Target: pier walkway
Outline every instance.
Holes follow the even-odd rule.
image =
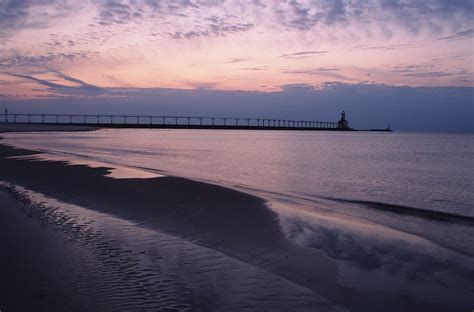
[[[173,129],[231,129],[254,130],[329,130],[336,131],[353,130],[349,128],[341,128],[338,122],[313,121],[303,120],[285,120],[279,119],[245,118],[209,117],[181,116],[136,115],[124,115],[60,114],[43,114],[5,113],[0,115],[0,122],[6,123],[27,124],[63,125],[82,126],[92,126],[100,128],[150,128]]]

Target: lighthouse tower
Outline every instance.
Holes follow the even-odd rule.
[[[349,126],[348,121],[346,119],[345,114],[346,116],[345,111],[342,111],[341,115],[341,119],[338,122],[338,129],[350,129]]]

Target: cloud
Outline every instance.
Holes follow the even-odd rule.
[[[280,71],[285,74],[309,75],[314,75],[334,79],[345,81],[357,81],[357,79],[351,78],[337,72],[340,68],[332,67],[317,67],[319,68],[307,69],[300,69],[286,70]]]
[[[204,8],[216,7],[221,5],[225,3],[225,0],[194,0],[196,1],[190,0],[175,0],[171,1],[169,0],[167,1],[162,1],[162,2],[167,4],[166,7],[170,9],[180,9],[191,8],[195,9]],[[155,1],[145,1],[149,4],[153,3]],[[156,1],[157,4],[161,1]]]
[[[100,87],[90,84],[87,83],[79,79],[66,75],[63,73],[56,71],[55,72],[58,77],[65,79],[64,80],[78,84],[79,89],[80,88],[89,90],[94,91],[100,91],[101,89]]]
[[[375,46],[370,46],[364,45],[354,46],[351,50],[351,51],[355,51],[374,50],[389,51],[401,49],[412,48],[420,46],[415,44],[409,43],[404,43],[406,44],[389,45]]]
[[[64,19],[78,10],[83,5],[79,2],[75,3],[70,3],[59,0],[4,0],[0,2],[0,38],[5,38],[13,36],[19,31],[23,29],[42,29],[58,20]]]
[[[435,63],[423,63],[425,64],[402,65],[398,65],[393,67],[392,72],[400,74],[405,77],[426,78],[437,78],[450,76],[457,77],[458,81],[459,80],[474,82],[474,76],[472,70],[464,69],[454,69],[448,70],[442,68]]]
[[[472,25],[472,17],[474,13],[472,1],[454,0],[433,0],[429,1],[407,0],[358,0],[354,1],[338,0],[322,0],[318,1],[300,0],[291,0],[284,4],[273,5],[274,11],[278,18],[279,22],[288,27],[303,31],[308,31],[316,29],[347,30],[352,26],[356,26],[361,30],[371,26],[373,31],[379,31],[389,37],[393,35],[393,32],[402,29],[412,34],[418,34],[423,31],[428,31],[432,33],[438,33],[446,29],[458,28],[467,25]]]
[[[50,71],[49,73],[53,74],[57,77],[62,79],[66,81],[74,83],[73,86],[61,84],[53,81],[36,77],[30,74],[4,73],[5,74],[10,76],[19,78],[35,82],[43,86],[46,86],[50,90],[58,94],[73,95],[87,95],[87,96],[100,94],[104,90],[99,87],[85,82],[79,79],[72,77],[60,72],[56,71]]]
[[[233,58],[229,59],[228,63],[237,63],[244,62],[249,60],[251,59],[245,58]]]
[[[455,33],[455,34],[448,36],[441,37],[436,40],[443,41],[443,40],[450,41],[467,39],[474,37],[474,29],[467,29],[469,30],[460,31]]]
[[[60,62],[70,62],[87,59],[97,56],[98,52],[52,52],[41,55],[25,55],[21,54],[17,51],[0,51],[5,56],[0,58],[0,67],[10,67],[19,66],[17,67],[31,66],[50,67],[54,64]]]
[[[203,37],[224,37],[234,33],[245,32],[253,28],[255,26],[251,23],[247,23],[235,21],[230,23],[231,17],[225,18],[227,19],[216,16],[212,16],[204,19],[205,23],[204,25],[195,25],[195,29],[193,30],[183,32],[181,31],[174,32],[169,34],[172,39],[191,39]]]
[[[249,3],[254,5],[258,7],[265,8],[267,7],[267,5],[261,2],[263,1],[259,0],[252,0],[250,1],[249,2]]]
[[[340,69],[336,67],[319,67],[315,69],[320,72],[332,72],[337,71]]]
[[[217,83],[215,82],[187,82],[188,85],[191,86],[196,89],[212,89],[216,87]]]
[[[92,25],[103,27],[122,27],[129,24],[138,24],[146,21],[156,25],[160,21],[171,23],[173,29],[164,33],[170,33],[172,38],[182,38],[186,39],[211,36],[223,36],[233,33],[247,31],[264,24],[268,27],[282,25],[289,29],[304,31],[313,31],[317,35],[324,30],[333,35],[342,32],[351,33],[351,26],[358,27],[360,36],[363,30],[370,37],[375,32],[383,32],[387,36],[391,36],[402,28],[412,34],[417,34],[426,30],[438,36],[447,32],[456,34],[441,37],[440,41],[466,37],[472,32],[474,11],[472,0],[432,0],[428,1],[410,0],[290,0],[286,1],[244,0],[227,1],[223,0],[99,0],[68,2],[64,0],[0,0],[0,37],[10,37],[20,30],[30,28],[45,28],[55,20],[78,14],[78,8],[87,7],[87,12],[94,12],[90,5],[97,7],[97,14]],[[195,25],[190,29],[179,29],[190,25],[178,23],[178,16],[194,19]],[[228,13],[236,11],[241,18],[245,17],[246,21],[229,21]]]
[[[249,71],[263,71],[268,69],[265,67],[246,67],[248,68],[243,68],[240,70]]]
[[[472,17],[474,13],[474,9],[473,2],[469,0],[465,1],[461,0],[442,0],[420,1],[413,0],[409,1],[401,0],[380,1],[380,8],[385,15],[397,21],[399,25],[407,29],[412,33],[417,34],[426,28],[436,32],[443,28],[443,25],[449,24],[452,25],[464,23],[472,24]]]
[[[170,33],[170,37],[173,39],[191,39],[201,37],[207,37],[211,34],[208,31],[204,30],[200,31],[197,31],[179,32]]]
[[[53,69],[88,76],[96,72],[101,85],[123,86],[130,83],[136,86],[175,85],[178,80],[183,88],[189,87],[185,82],[203,79],[219,82],[219,87],[256,89],[275,90],[281,84],[292,82],[311,82],[328,80],[353,81],[357,78],[367,79],[367,71],[372,74],[371,79],[395,84],[408,83],[415,85],[472,85],[472,73],[456,73],[461,68],[470,68],[472,47],[468,40],[451,42],[455,40],[472,39],[474,32],[472,1],[450,0],[292,0],[282,1],[260,0],[208,0],[96,0],[84,1],[48,0],[0,0],[0,70],[43,79],[34,72]],[[399,63],[404,56],[413,63],[418,55],[425,55],[428,60],[445,57],[433,68],[387,67],[386,60],[393,64]],[[347,64],[350,46],[358,54],[350,68],[337,68],[331,66]],[[378,35],[384,26],[396,37],[386,41]],[[99,78],[108,74],[124,79],[124,83]],[[269,74],[263,71],[271,61],[275,71],[286,70]],[[417,39],[414,34],[429,32],[430,36]],[[191,63],[197,65],[188,71],[181,69]],[[225,74],[220,70],[210,70],[216,66],[225,67]],[[183,50],[183,44],[193,48]],[[275,55],[281,63],[275,62]]]
[[[315,90],[315,86],[310,84],[304,83],[296,83],[292,84],[284,84],[279,87],[285,92],[294,92],[309,91],[313,91]]]
[[[401,76],[405,76],[408,77],[427,78],[436,78],[440,77],[449,76],[451,75],[451,73],[439,71],[432,71],[430,72],[416,72],[406,73]]]
[[[5,36],[13,29],[19,26],[25,19],[28,15],[27,9],[28,5],[28,1],[2,1],[0,4],[0,36]]]
[[[288,2],[290,10],[289,10],[292,14],[288,23],[289,26],[303,30],[309,30],[319,23],[323,23],[327,25],[332,25],[336,23],[344,22],[346,19],[346,4],[343,0],[321,1],[312,5],[300,1],[292,0]]]
[[[138,21],[144,18],[144,11],[140,7],[140,6],[127,3],[123,3],[122,1],[99,1],[98,4],[99,12],[96,18],[98,20],[98,24],[103,26],[112,25],[116,24],[121,25],[129,23],[133,21]]]
[[[430,69],[431,69],[436,66],[432,63],[428,63],[424,64],[406,65],[398,65],[394,66],[392,72],[401,73],[409,73],[423,70]]]
[[[285,54],[282,54],[281,57],[286,58],[298,58],[307,57],[324,54],[328,53],[328,51],[303,51],[301,52],[297,52]]]

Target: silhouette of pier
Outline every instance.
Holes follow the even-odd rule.
[[[340,131],[353,129],[348,127],[346,123],[321,121],[276,119],[256,118],[243,118],[188,116],[133,115],[116,115],[94,114],[38,114],[10,113],[6,112],[0,115],[0,122],[6,123],[25,124],[63,125],[78,126],[91,126],[101,128],[141,128],[176,129],[237,129],[260,130],[334,130]]]

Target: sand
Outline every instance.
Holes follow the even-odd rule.
[[[26,206],[20,201],[12,197],[8,191],[3,188],[0,191],[0,227],[2,232],[0,236],[1,256],[0,274],[1,278],[0,289],[0,310],[5,311],[58,311],[62,310],[79,311],[78,307],[87,307],[85,300],[74,291],[74,287],[70,282],[72,275],[77,275],[81,266],[77,264],[82,256],[69,245],[67,241],[46,229],[27,215]]]
[[[268,209],[260,198],[223,187],[175,177],[163,177],[151,179],[113,179],[106,176],[110,170],[106,168],[92,168],[80,165],[71,165],[56,161],[31,161],[26,158],[16,159],[11,156],[25,156],[36,152],[0,145],[0,179],[55,198],[70,203],[130,220],[144,227],[159,229],[207,247],[221,251],[233,257],[269,271],[279,271],[312,289],[317,279],[308,275],[302,275],[298,272],[307,269],[314,276],[335,279],[335,264],[329,261],[324,262],[322,257],[313,257],[321,265],[314,266],[314,262],[306,261],[315,253],[295,250],[280,231],[275,213]],[[314,293],[318,307],[328,305],[328,301]],[[30,231],[28,226],[20,225],[26,231]],[[30,248],[31,244],[25,244],[26,248]],[[294,261],[300,264],[295,266]]]

